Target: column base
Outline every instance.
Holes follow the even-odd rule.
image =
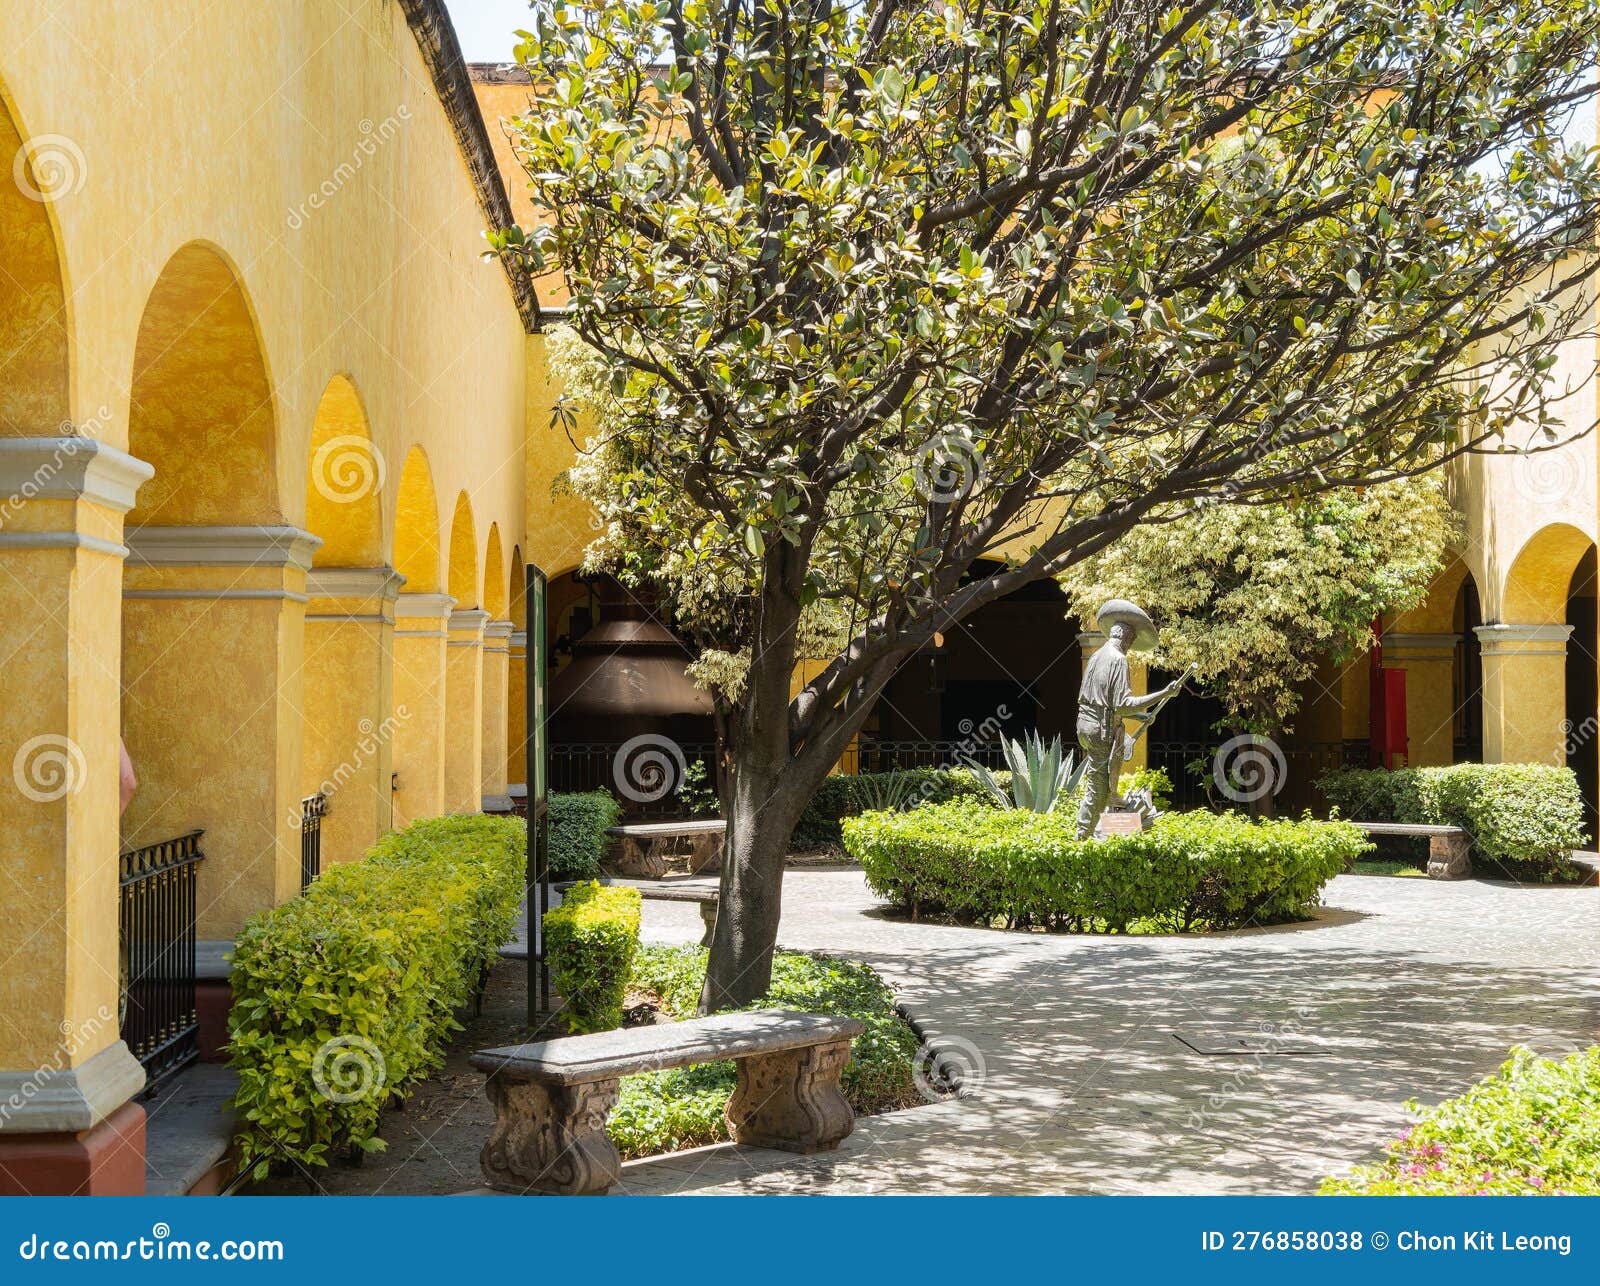
[[[0,1134],[0,1196],[144,1195],[146,1158],[145,1111],[138,1103],[125,1103],[91,1130],[66,1133],[30,1134]]]

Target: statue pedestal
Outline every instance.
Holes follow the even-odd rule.
[[[1096,828],[1096,836],[1126,835],[1141,833],[1146,827],[1145,815],[1136,811],[1108,811],[1102,813]]]

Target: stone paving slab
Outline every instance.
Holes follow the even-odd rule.
[[[1406,1123],[1405,1098],[1432,1102],[1456,1094],[1501,1063],[1512,1043],[1561,1056],[1600,1036],[1600,890],[1342,876],[1330,883],[1322,923],[1206,936],[1123,938],[1007,933],[885,919],[858,870],[791,870],[786,877],[781,943],[865,960],[891,980],[912,1015],[965,1074],[964,1095],[934,1106],[863,1120],[837,1153],[805,1158],[729,1146],[626,1166],[623,1185],[628,1192],[982,1192],[1310,1193],[1321,1177],[1372,1156]],[[701,929],[694,907],[646,902],[646,940],[693,942]]]

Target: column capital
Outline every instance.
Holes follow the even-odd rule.
[[[322,543],[321,538],[298,528],[287,526],[144,526],[127,530],[124,538],[129,549],[129,565],[153,567],[169,566],[280,567],[309,571],[313,554]]]
[[[0,495],[21,499],[86,500],[122,514],[132,509],[138,488],[154,475],[154,466],[95,438],[78,435],[50,436],[0,439]]]
[[[527,645],[527,634],[526,630],[514,630],[508,636],[508,645],[512,648],[520,648],[525,649]]]
[[[451,595],[434,593],[402,593],[397,596],[393,610],[397,625],[395,636],[447,638],[446,626],[456,600]]]
[[[1452,659],[1462,636],[1452,633],[1417,633],[1396,632],[1382,634],[1381,645],[1386,658],[1392,653],[1397,660],[1416,659]]]
[[[485,610],[473,608],[450,611],[448,622],[448,627],[451,633],[469,633],[474,637],[470,640],[459,640],[463,642],[477,643],[481,641],[486,626],[490,619],[490,614]]]
[[[306,592],[314,597],[333,598],[380,598],[387,602],[394,602],[400,595],[406,579],[391,566],[370,567],[314,567],[307,572]]]
[[[1497,623],[1475,627],[1475,632],[1485,656],[1502,655],[1531,655],[1564,656],[1573,627],[1565,624],[1529,624]]]
[[[484,627],[484,638],[489,639],[510,639],[514,632],[514,624],[509,620],[489,620]]]

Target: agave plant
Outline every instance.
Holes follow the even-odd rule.
[[[974,762],[968,764],[979,780],[1002,807],[1022,809],[1045,813],[1053,811],[1060,800],[1075,791],[1087,766],[1087,759],[1075,763],[1075,755],[1064,750],[1059,734],[1047,745],[1035,730],[1025,739],[1001,740],[1001,746],[1011,774],[1009,794],[988,768]]]

